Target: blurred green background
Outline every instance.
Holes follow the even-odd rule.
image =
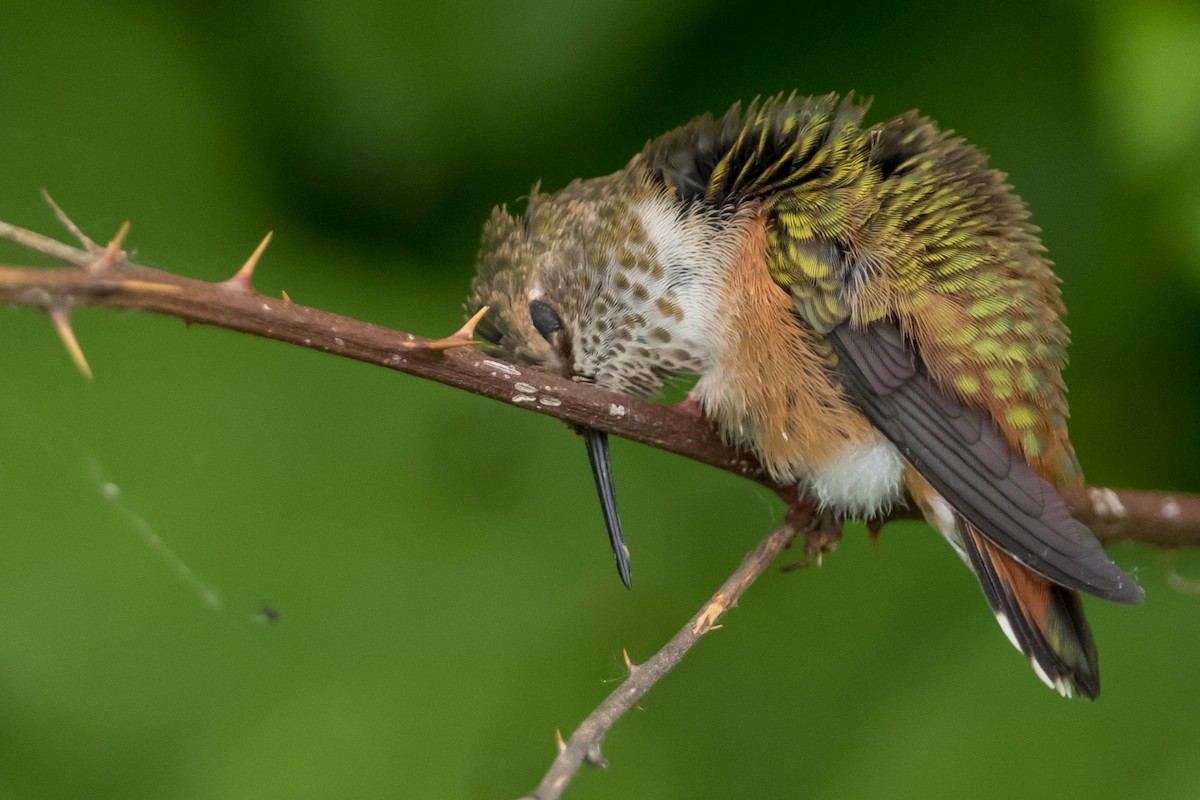
[[[412,378],[283,345],[143,315],[89,309],[75,323],[97,377],[83,382],[38,312],[1,309],[0,342],[0,798],[512,798],[532,788],[552,759],[556,727],[567,734],[622,676],[621,648],[640,662],[664,642],[771,527],[780,509],[762,490],[724,474],[622,441],[613,446],[619,494],[634,558],[635,591],[625,592],[614,573],[581,442],[556,422]],[[263,292],[421,334],[442,335],[458,325],[482,221],[494,203],[620,168],[645,141],[699,113],[779,90],[874,95],[873,122],[916,106],[986,149],[1028,202],[1063,279],[1075,341],[1070,371],[1074,441],[1095,484],[1200,491],[1200,9],[1185,0],[891,4],[556,2],[458,6],[435,2],[173,4],[134,0],[66,4],[4,0],[0,16],[0,219],[54,233],[42,186],[102,242],[127,218],[137,260],[206,280],[228,277],[268,229],[276,232],[257,279]],[[1104,692],[1098,703],[1066,702],[1044,688],[999,633],[972,578],[931,530],[916,523],[892,526],[874,548],[858,525],[823,569],[769,575],[605,743],[611,769],[580,773],[570,798],[1184,797],[1200,792],[1200,599],[1171,576],[1200,580],[1200,557],[1123,544],[1111,552],[1148,590],[1142,608],[1087,604],[1103,655]],[[17,247],[2,248],[0,263],[29,263]]]

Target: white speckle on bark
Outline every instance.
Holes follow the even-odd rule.
[[[335,344],[339,347],[345,347],[345,340],[340,337],[335,337],[334,340]]]
[[[513,395],[511,402],[515,404],[536,402],[537,398],[531,395],[523,394]]]
[[[1105,516],[1123,518],[1127,517],[1127,512],[1115,491],[1107,488],[1088,488],[1088,495],[1092,503],[1095,513],[1099,516]]]
[[[624,417],[628,410],[622,405],[610,404],[609,409],[609,415],[615,417]]]
[[[1181,516],[1181,508],[1178,502],[1173,497],[1167,497],[1164,501],[1160,513],[1165,519],[1176,520]]]
[[[536,394],[537,390],[536,387],[526,383],[520,382],[514,383],[514,388],[518,391],[527,394]]]
[[[547,407],[558,407],[562,405],[562,403],[560,399],[549,397],[543,397],[538,400],[540,404]]]
[[[485,360],[483,363],[487,366],[497,370],[509,376],[519,377],[521,373],[514,367],[506,363],[490,360]]]

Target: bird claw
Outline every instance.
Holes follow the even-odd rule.
[[[804,536],[804,558],[800,561],[784,566],[783,571],[788,572],[807,567],[815,562],[818,567],[822,566],[824,554],[835,552],[838,543],[843,535],[844,522],[830,509],[818,509],[810,499],[800,504],[789,513],[789,520]]]
[[[831,511],[827,509],[818,512],[814,515],[809,527],[804,530],[805,540],[805,559],[810,562],[814,560],[819,568],[822,564],[823,555],[835,551],[838,543],[843,535],[844,521],[840,519]]]
[[[704,416],[702,405],[690,393],[681,400],[673,404],[672,408],[681,413],[689,417],[696,419],[702,419]]]

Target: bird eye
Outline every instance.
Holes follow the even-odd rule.
[[[529,307],[530,317],[535,328],[543,338],[550,342],[553,335],[563,329],[562,320],[556,311],[547,303],[538,300],[531,303]]]

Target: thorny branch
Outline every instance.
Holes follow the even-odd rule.
[[[580,725],[566,743],[559,740],[558,755],[546,775],[532,795],[521,800],[551,800],[559,797],[583,762],[596,766],[608,766],[600,751],[601,740],[622,715],[637,705],[643,696],[684,657],[703,635],[719,626],[718,622],[725,613],[736,605],[743,592],[759,577],[782,551],[791,544],[796,532],[791,522],[785,522],[765,539],[756,550],[747,556],[739,567],[685,626],[649,660],[641,664],[633,664],[626,652],[625,660],[628,676]]]
[[[231,279],[221,283],[209,283],[130,263],[121,247],[128,224],[102,249],[80,231],[51,201],[57,217],[81,243],[82,249],[0,221],[0,237],[66,265],[55,269],[0,266],[0,305],[37,307],[47,314],[81,372],[90,377],[90,369],[71,328],[68,314],[75,308],[93,306],[158,313],[314,349],[415,375],[576,424],[595,428],[732,472],[771,488],[789,504],[789,521],[769,536],[687,626],[645,665],[630,665],[630,677],[561,745],[559,755],[535,795],[540,800],[556,799],[582,762],[602,764],[599,743],[618,718],[668,672],[751,584],[795,534],[813,521],[811,501],[771,481],[752,457],[729,447],[692,407],[657,405],[492,358],[472,348],[439,349],[437,342],[346,317],[259,294],[252,286],[253,273],[269,236]],[[1071,512],[1103,541],[1130,540],[1171,548],[1200,546],[1200,496],[1091,487],[1062,492]],[[832,541],[812,534],[808,550],[818,556]],[[916,517],[912,510],[900,509],[887,520]]]

